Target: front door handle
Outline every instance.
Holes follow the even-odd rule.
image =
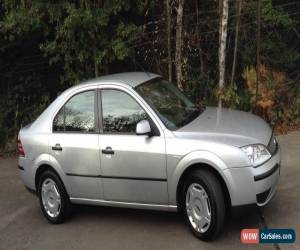
[[[114,154],[114,152],[111,147],[107,147],[101,151],[103,152],[101,153],[106,154]]]
[[[52,146],[52,150],[57,151],[62,151],[62,148],[58,142],[57,144],[54,145],[56,146]]]

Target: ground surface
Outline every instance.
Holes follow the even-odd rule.
[[[272,249],[300,249],[300,136],[300,131],[277,137],[282,149],[282,172],[277,194],[268,206],[259,211],[255,211],[238,219],[227,221],[222,236],[212,243],[202,242],[193,237],[179,215],[175,213],[145,211],[125,209],[80,206],[75,208],[72,218],[67,223],[60,225],[50,225],[42,215],[37,198],[25,190],[18,174],[16,158],[0,158],[0,249],[137,249],[251,249],[255,248]],[[256,228],[260,226],[267,226],[271,228],[294,228],[296,232],[296,243],[292,245],[241,245],[240,240],[240,230],[244,228]]]

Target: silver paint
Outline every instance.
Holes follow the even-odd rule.
[[[60,177],[64,184],[72,202],[105,205],[168,210],[177,206],[177,188],[181,176],[191,165],[200,167],[204,164],[214,169],[224,181],[227,187],[232,205],[240,205],[256,203],[256,194],[265,191],[268,187],[272,190],[265,204],[257,204],[264,205],[273,197],[279,176],[279,170],[269,177],[255,183],[253,176],[269,171],[276,163],[280,163],[280,150],[268,161],[257,168],[253,168],[247,156],[239,147],[256,143],[267,145],[272,133],[271,129],[267,123],[260,118],[252,114],[244,112],[222,108],[207,107],[201,115],[190,123],[176,131],[170,131],[166,128],[153,110],[133,88],[140,84],[159,76],[149,73],[134,72],[113,75],[97,78],[75,86],[65,91],[31,124],[21,129],[20,136],[26,156],[19,158],[19,164],[25,168],[20,173],[24,184],[35,191],[36,187],[35,178],[38,169],[45,165],[52,167]],[[81,91],[106,88],[122,90],[131,95],[147,113],[159,130],[161,136],[105,134],[52,133],[52,123],[56,114],[69,98]],[[103,155],[100,150],[110,147],[115,151],[114,155]],[[52,151],[52,147],[58,143],[62,146],[63,151]],[[76,174],[81,176],[66,175],[69,173]],[[101,178],[109,175],[111,178]],[[150,179],[159,179],[154,181]]]
[[[138,135],[142,135],[149,134],[151,131],[150,125],[148,121],[147,120],[144,120],[140,121],[138,124],[137,122],[136,129],[136,134]]]

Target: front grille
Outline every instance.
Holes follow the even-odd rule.
[[[268,144],[267,148],[271,155],[273,155],[277,152],[278,144],[274,135],[272,134],[271,138]]]

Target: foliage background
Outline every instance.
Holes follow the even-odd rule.
[[[0,0],[0,152],[13,151],[18,130],[35,119],[46,106],[68,87],[86,79],[110,73],[129,71],[140,71],[144,69],[160,74],[168,79],[168,68],[165,1],[140,0],[86,0],[68,1]],[[242,14],[237,16],[237,0],[231,0],[230,5],[226,57],[226,87],[221,91],[217,89],[219,32],[219,0],[185,0],[183,18],[183,31],[182,62],[175,62],[175,37],[177,0],[170,0],[171,10],[171,47],[172,79],[176,76],[175,64],[180,63],[183,73],[182,85],[185,92],[198,101],[208,105],[216,105],[218,96],[222,98],[225,106],[255,112],[263,117],[281,132],[290,127],[297,127],[300,120],[300,1],[270,0],[261,0],[262,11],[261,64],[258,68],[261,80],[258,86],[257,106],[255,105],[256,79],[256,60],[257,0],[243,1]],[[240,18],[240,29],[238,41],[237,66],[233,84],[229,84],[233,58],[235,27],[238,18]]]

